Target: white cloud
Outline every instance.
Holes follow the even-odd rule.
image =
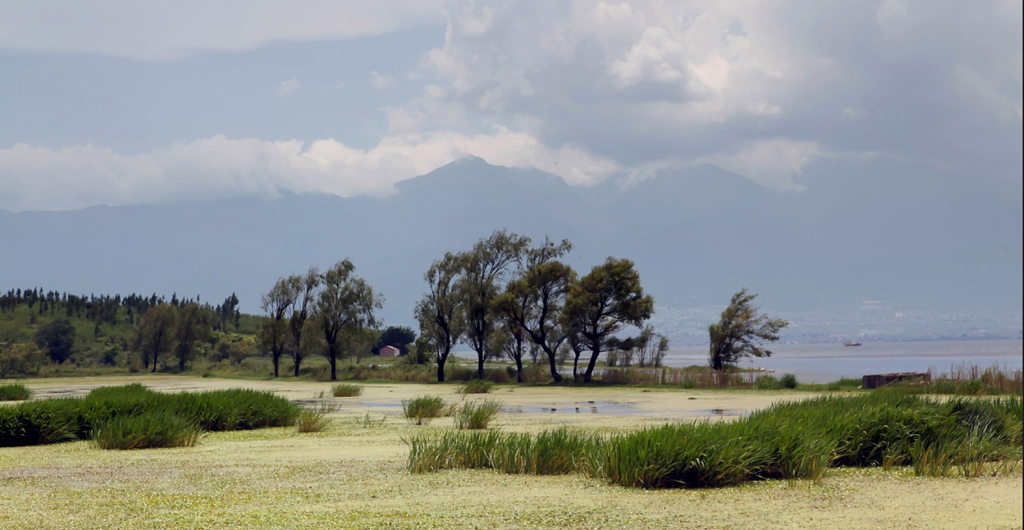
[[[1021,133],[1021,11],[1020,2],[987,2],[973,7],[970,16],[963,16],[962,4],[950,1],[890,0],[871,2],[764,0],[749,2],[569,0],[561,2],[457,2],[449,8],[445,44],[429,53],[423,64],[424,77],[433,75],[431,92],[409,107],[425,113],[420,128],[458,116],[470,125],[528,123],[534,136],[553,145],[569,144],[609,157],[635,175],[657,167],[716,160],[758,182],[777,187],[795,187],[791,178],[824,153],[875,153],[970,172],[978,159],[995,160],[993,167],[1019,169],[1019,152],[1006,149]]]
[[[36,2],[4,2],[0,24],[0,47],[27,50],[80,53],[93,53],[149,60],[174,59],[197,49],[243,50],[282,40],[315,40],[376,35],[424,23],[439,23],[443,21],[442,0],[297,0],[286,2],[267,0],[248,0],[242,4],[226,0],[177,0],[173,2],[126,2],[63,0],[50,0],[44,4]]]
[[[375,70],[370,73],[369,77],[371,85],[377,90],[386,90],[393,87],[397,82],[393,76],[382,74]]]
[[[300,84],[298,80],[293,78],[280,82],[275,92],[277,96],[283,98],[288,96],[299,90]]]
[[[163,202],[186,198],[205,198],[244,195],[272,196],[283,191],[333,193],[341,196],[364,195],[385,195],[394,191],[393,183],[425,173],[463,157],[474,154],[498,165],[536,167],[560,176],[572,184],[593,183],[608,176],[619,168],[612,162],[567,144],[552,150],[528,134],[498,128],[488,134],[467,135],[449,131],[387,136],[370,150],[355,149],[330,138],[309,143],[294,141],[273,142],[256,139],[232,139],[216,136],[136,155],[123,155],[90,144],[57,150],[20,144],[0,151],[0,208],[12,210],[56,210],[80,208],[98,204],[115,205]]]
[[[706,160],[725,169],[741,174],[762,185],[778,189],[799,190],[803,187],[795,183],[793,178],[799,175],[803,168],[815,159],[826,155],[817,142],[788,140],[790,139],[777,139],[757,141],[742,147],[737,152],[711,155]]]

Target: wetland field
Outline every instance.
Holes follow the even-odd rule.
[[[485,397],[502,403],[489,429],[512,433],[535,433],[560,427],[600,434],[613,434],[672,422],[731,421],[778,402],[816,397],[813,393],[697,390],[615,387],[497,386],[485,396],[459,394],[459,385],[363,383],[361,395],[334,398],[329,383],[290,381],[253,381],[173,376],[133,376],[22,380],[36,399],[83,396],[95,387],[139,383],[161,392],[195,391],[246,388],[268,391],[325,414],[330,421],[322,432],[298,433],[295,427],[205,433],[195,447],[125,451],[102,450],[89,440],[42,446],[0,448],[0,528],[601,528],[1021,528],[1023,490],[1020,472],[969,479],[918,477],[910,467],[831,469],[820,482],[769,480],[722,488],[650,490],[627,488],[577,474],[552,476],[510,475],[487,470],[458,469],[411,475],[407,440],[418,435],[453,431],[453,417],[440,417],[425,425],[412,425],[402,416],[402,402],[418,396],[439,396],[452,405]]]

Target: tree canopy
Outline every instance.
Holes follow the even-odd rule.
[[[567,326],[577,339],[577,344],[592,352],[583,380],[589,383],[600,353],[606,350],[606,341],[625,326],[640,326],[653,315],[654,307],[653,297],[644,294],[639,274],[630,260],[610,257],[602,264],[594,267],[590,273],[584,276],[570,288],[565,302],[564,317]]]

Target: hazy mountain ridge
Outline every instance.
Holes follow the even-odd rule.
[[[803,175],[804,192],[782,192],[761,187],[740,176],[709,165],[660,175],[622,190],[613,182],[579,188],[538,170],[492,166],[478,158],[467,158],[397,185],[398,193],[384,198],[284,194],[274,199],[246,197],[143,206],[97,207],[65,212],[0,212],[0,245],[10,251],[0,264],[0,288],[32,286],[87,293],[173,293],[216,301],[237,291],[245,311],[257,311],[260,296],[278,277],[351,257],[361,274],[388,298],[382,315],[389,324],[412,324],[412,307],[423,291],[422,272],[446,251],[463,250],[495,229],[505,228],[535,238],[570,239],[576,247],[569,261],[582,272],[610,255],[632,258],[661,308],[658,324],[678,336],[694,335],[735,290],[744,285],[759,293],[766,310],[796,317],[810,327],[852,334],[879,328],[898,310],[961,313],[994,326],[1020,327],[1021,287],[1020,198],[993,190],[928,186],[890,166],[864,165],[892,175],[856,186],[825,171]],[[884,310],[859,311],[864,300],[880,301]],[[952,333],[973,323],[948,325]]]

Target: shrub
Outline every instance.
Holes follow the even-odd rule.
[[[421,396],[406,400],[402,400],[402,406],[403,412],[408,421],[417,425],[422,425],[427,424],[434,418],[440,417],[445,413],[447,406],[442,398],[438,396]]]
[[[489,424],[500,409],[501,405],[500,401],[494,400],[485,400],[478,402],[469,402],[464,404],[455,414],[455,424],[458,429],[475,430],[482,429],[486,429]]]
[[[23,401],[29,399],[32,393],[28,388],[21,384],[5,384],[0,386],[0,401]]]
[[[464,394],[477,394],[490,393],[495,384],[490,381],[481,379],[476,379],[468,382],[458,390],[459,393]]]
[[[127,450],[168,447],[193,447],[202,435],[202,429],[193,421],[167,411],[148,411],[141,414],[113,418],[101,425],[92,433],[92,437],[97,446],[102,449],[110,449]]]
[[[788,373],[781,376],[780,383],[783,388],[790,389],[794,389],[797,387],[798,383],[796,376]]]
[[[331,387],[331,392],[334,397],[353,397],[360,396],[362,392],[362,388],[360,385],[350,384],[336,384]]]

